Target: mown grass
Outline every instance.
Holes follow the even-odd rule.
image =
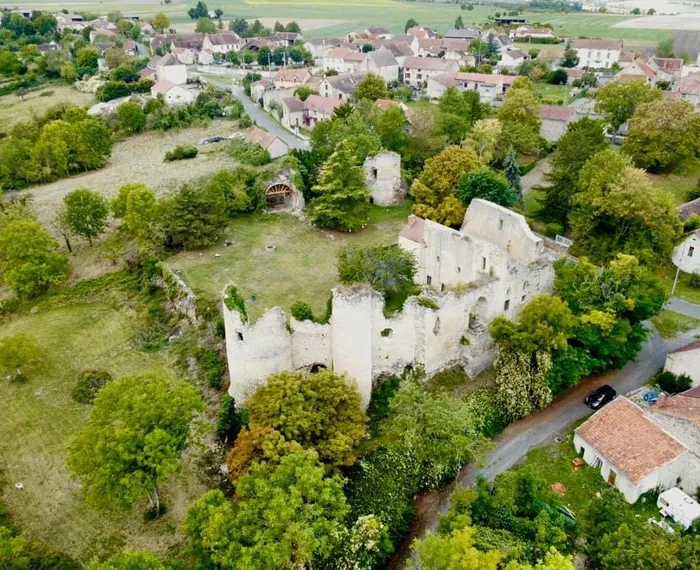
[[[369,224],[364,230],[349,234],[318,229],[290,215],[253,215],[236,218],[218,244],[205,250],[181,253],[170,260],[170,265],[182,274],[187,282],[197,291],[216,301],[228,283],[235,282],[244,296],[249,317],[254,321],[268,309],[277,306],[287,310],[297,299],[308,303],[317,315],[323,314],[332,288],[337,284],[336,258],[339,251],[346,246],[360,247],[397,243],[399,230],[406,222],[410,207],[408,203],[402,206],[388,207],[371,206]],[[275,245],[276,251],[270,253],[264,248],[268,245]],[[234,242],[229,247],[224,246],[225,240]]]
[[[94,557],[103,557],[123,548],[151,549],[164,554],[181,541],[180,526],[187,507],[206,490],[191,464],[186,462],[182,473],[166,486],[163,494],[168,513],[159,520],[145,523],[142,518],[145,505],[137,506],[132,514],[107,514],[94,511],[87,507],[66,465],[67,449],[75,432],[83,426],[88,413],[88,406],[76,404],[71,398],[71,390],[80,372],[89,369],[105,370],[115,377],[136,374],[156,374],[171,379],[178,373],[168,350],[148,354],[138,349],[137,337],[145,322],[145,308],[135,294],[125,292],[121,287],[110,287],[94,292],[81,283],[75,291],[47,301],[4,321],[0,327],[0,338],[21,333],[36,338],[42,350],[43,358],[39,369],[23,384],[0,381],[0,470],[3,482],[2,499],[22,533],[86,563]],[[19,482],[24,483],[24,490],[18,491],[14,485]]]
[[[695,318],[680,314],[673,311],[664,309],[656,316],[651,319],[651,321],[658,331],[662,338],[668,339],[673,338],[683,333],[700,327],[700,320]]]
[[[700,160],[696,160],[673,172],[666,174],[647,174],[656,187],[660,188],[670,193],[678,205],[688,202],[690,198],[690,192],[696,188],[700,179]]]

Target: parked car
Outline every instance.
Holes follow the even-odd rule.
[[[599,409],[616,398],[617,396],[615,389],[608,385],[603,385],[592,392],[585,398],[584,403],[591,408],[595,410]]]

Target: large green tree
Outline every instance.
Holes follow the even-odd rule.
[[[123,221],[120,229],[135,240],[141,255],[147,257],[155,254],[159,243],[159,211],[155,191],[140,183],[123,185],[119,190],[118,195],[112,202],[111,206],[114,217]]]
[[[68,226],[73,233],[85,238],[92,245],[93,240],[103,233],[107,225],[107,219],[109,212],[109,204],[98,192],[87,189],[76,189],[65,195],[63,202],[65,209],[65,218]]]
[[[502,127],[501,136],[499,146],[504,154],[512,146],[518,154],[524,153],[529,154],[538,151],[540,146],[540,130],[542,122],[540,115],[540,107],[537,95],[532,84],[529,79],[522,77],[516,80],[506,93],[504,104],[499,110],[497,115]]]
[[[34,297],[44,292],[52,286],[60,284],[69,276],[69,265],[67,257],[56,251],[58,244],[37,221],[27,218],[10,221],[0,229],[0,278],[18,295],[24,297]]]
[[[695,158],[700,148],[700,121],[690,102],[680,99],[654,101],[639,105],[629,121],[629,129],[628,134],[621,147],[622,152],[630,156],[636,166],[655,172],[668,170]]]
[[[215,189],[207,185],[200,187],[190,184],[185,184],[178,189],[174,195],[168,197],[161,201],[160,206],[161,219],[167,245],[174,248],[193,249],[210,245],[220,236],[227,223],[226,206],[225,197]]]
[[[286,440],[297,442],[305,448],[315,450],[323,462],[335,466],[352,464],[359,444],[366,436],[366,417],[360,405],[360,397],[355,385],[345,377],[328,370],[322,370],[315,374],[284,372],[268,377],[266,383],[258,388],[246,403],[250,425],[271,428],[279,432]]]
[[[612,81],[600,89],[596,95],[596,111],[603,114],[606,120],[612,127],[616,131],[631,118],[638,106],[643,103],[661,99],[662,91],[640,80],[626,82]]]
[[[169,570],[170,566],[161,561],[155,554],[147,551],[127,551],[115,555],[103,562],[94,562],[89,566],[89,570]]]
[[[573,198],[578,191],[579,174],[585,163],[597,153],[607,148],[602,122],[588,118],[584,118],[568,125],[567,130],[558,142],[556,151],[550,159],[551,168],[545,176],[548,185],[544,189],[543,207],[542,214],[545,218],[567,225]]]
[[[484,112],[480,100],[478,92],[472,90],[460,91],[452,87],[447,90],[440,99],[438,105],[438,128],[449,144],[457,144],[464,140],[474,123],[483,118]]]
[[[516,203],[517,199],[515,193],[511,188],[507,178],[502,174],[493,171],[487,168],[481,168],[476,170],[463,174],[459,182],[459,196],[464,203],[468,205],[472,200],[477,198],[487,200],[505,207],[509,207]]]
[[[598,262],[608,261],[620,252],[634,255],[648,264],[668,259],[682,231],[676,206],[669,194],[653,185],[643,171],[634,169],[629,158],[612,150],[605,150],[592,157],[581,170],[579,178],[579,192],[576,196],[573,210],[569,218],[574,240],[573,253],[585,255]]]
[[[413,211],[416,215],[450,226],[457,226],[462,223],[466,208],[457,196],[458,182],[463,174],[479,167],[479,160],[473,149],[467,147],[449,146],[437,155],[426,160],[422,173],[413,183],[412,189],[416,199]]]
[[[129,509],[139,500],[148,497],[151,508],[157,515],[160,511],[159,486],[180,469],[180,457],[188,442],[191,422],[195,415],[205,408],[195,388],[183,382],[150,375],[125,377],[107,384],[96,397],[89,417],[70,445],[67,461],[72,472],[80,481],[89,503],[95,507],[109,509]]]
[[[354,99],[358,101],[365,99],[372,101],[376,101],[378,99],[386,99],[388,95],[386,81],[381,77],[370,73],[361,81],[357,85],[353,93]]]
[[[313,188],[313,192],[317,197],[310,202],[308,211],[311,221],[317,226],[336,229],[349,232],[361,229],[368,222],[368,202],[370,194],[366,186],[364,172],[357,159],[352,153],[351,145],[343,141],[324,164],[318,179],[318,184]]]

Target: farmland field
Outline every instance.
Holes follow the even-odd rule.
[[[405,22],[410,16],[442,33],[452,26],[456,17],[461,14],[466,25],[485,22],[487,16],[503,9],[494,6],[478,5],[471,11],[461,11],[456,5],[448,3],[406,2],[394,0],[220,0],[209,2],[210,8],[221,7],[224,11],[224,20],[231,17],[260,18],[268,22],[278,19],[283,22],[293,19],[299,22],[307,38],[341,35],[360,27],[384,25],[396,33],[403,32]],[[634,44],[652,44],[671,34],[664,25],[661,31],[644,26],[639,28],[615,27],[621,23],[635,18],[627,15],[526,12],[524,16],[532,22],[552,23],[556,32],[565,35],[627,39]],[[138,13],[147,18],[160,11],[167,13],[175,27],[189,21],[185,11],[197,2],[176,0],[171,5],[163,5],[159,2],[149,1],[122,0],[109,3],[109,9],[116,9],[126,13]],[[60,1],[30,0],[22,6],[55,9],[66,7],[75,10],[87,10],[104,13],[107,5],[95,0],[75,0],[67,3]],[[304,20],[314,23],[305,28]],[[329,25],[322,26],[324,19]]]
[[[36,338],[44,356],[39,368],[23,384],[0,381],[0,398],[3,403],[0,415],[0,476],[2,480],[2,501],[23,533],[86,564],[94,557],[103,557],[123,548],[150,549],[164,554],[181,541],[180,528],[187,507],[207,489],[198,477],[193,459],[184,460],[182,473],[168,483],[164,495],[168,511],[160,520],[144,523],[142,505],[137,506],[132,514],[107,514],[94,511],[86,506],[66,466],[67,448],[76,432],[85,422],[87,406],[75,403],[71,397],[71,390],[80,372],[89,369],[105,370],[114,377],[150,373],[173,379],[179,372],[169,351],[145,352],[139,349],[138,337],[144,325],[146,309],[139,299],[117,285],[88,290],[83,284],[81,294],[38,304],[29,312],[6,319],[0,327],[0,338],[21,333]],[[15,489],[15,483],[23,483],[24,490]]]

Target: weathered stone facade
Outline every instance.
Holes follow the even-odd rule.
[[[297,190],[294,181],[294,172],[290,169],[284,169],[266,184],[266,191],[267,209],[268,213],[289,213],[296,216],[302,216],[305,208],[305,200],[303,194]]]
[[[382,152],[365,160],[364,167],[366,181],[371,193],[371,203],[384,206],[395,205],[402,203],[406,195],[401,176],[401,158],[399,154],[394,152]]]
[[[278,308],[271,309],[254,324],[244,323],[238,313],[224,308],[228,362],[231,381],[230,393],[240,405],[270,374],[286,370],[310,369],[324,366],[346,374],[357,386],[365,406],[369,404],[374,380],[383,375],[401,373],[408,366],[423,366],[429,375],[450,366],[461,365],[472,377],[493,363],[495,351],[486,326],[498,314],[513,317],[530,296],[550,291],[553,283],[553,253],[545,249],[542,240],[531,232],[522,216],[488,202],[475,200],[468,210],[461,230],[454,230],[413,216],[399,238],[399,245],[415,254],[420,264],[416,281],[424,286],[423,295],[407,299],[402,311],[390,317],[385,317],[383,295],[367,287],[338,287],[333,291],[332,316],[328,324],[297,321]]]

